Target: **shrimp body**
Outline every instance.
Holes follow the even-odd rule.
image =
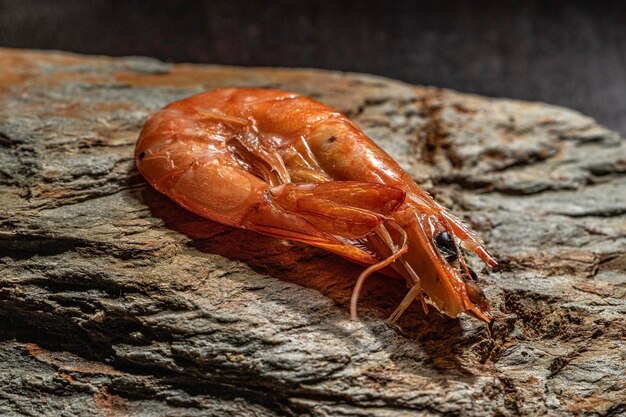
[[[211,220],[273,236],[307,243],[325,249],[362,265],[369,265],[357,282],[351,307],[352,317],[356,317],[356,302],[364,279],[375,270],[405,278],[410,291],[389,320],[396,321],[414,300],[419,299],[426,310],[426,301],[453,318],[464,311],[487,322],[491,319],[485,297],[473,280],[476,276],[465,264],[457,243],[479,255],[487,265],[497,265],[479,239],[461,222],[435,201],[404,172],[401,167],[346,117],[326,105],[297,94],[270,89],[236,88],[214,90],[171,103],[148,119],[137,142],[135,153],[138,168],[151,185],[188,210]]]

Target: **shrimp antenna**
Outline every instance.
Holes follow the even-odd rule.
[[[388,245],[392,253],[389,257],[375,264],[371,265],[362,272],[359,276],[352,294],[350,308],[351,318],[354,322],[358,319],[357,314],[357,307],[360,294],[365,281],[371,274],[386,267],[408,251],[407,238],[406,233],[403,233],[403,241],[400,249],[395,248],[387,230],[382,226],[376,230],[377,234],[383,234],[382,238]]]

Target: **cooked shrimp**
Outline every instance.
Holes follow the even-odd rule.
[[[304,96],[277,90],[247,88],[214,90],[171,103],[148,119],[137,142],[135,153],[138,168],[151,185],[183,207],[203,217],[228,225],[316,246],[368,267],[357,280],[351,303],[351,315],[355,320],[358,297],[366,277],[377,269],[388,275],[404,277],[410,290],[389,320],[395,322],[415,300],[419,300],[426,312],[429,303],[452,318],[466,312],[488,323],[491,319],[485,296],[474,282],[476,276],[466,265],[459,245],[475,253],[488,265],[495,266],[495,261],[475,234],[418,186],[400,166],[346,117],[329,107]]]

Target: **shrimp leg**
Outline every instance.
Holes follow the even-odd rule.
[[[396,187],[373,183],[367,183],[347,181],[293,184],[285,184],[269,189],[277,204],[290,213],[295,213],[304,218],[325,232],[347,238],[360,238],[368,234],[381,223],[384,217],[390,215],[405,200],[405,192]]]
[[[410,305],[419,297],[421,297],[422,291],[421,286],[417,285],[412,286],[399,305],[388,319],[388,323],[392,324],[396,322],[403,314]],[[424,307],[426,312],[427,312],[426,307]],[[423,297],[422,300],[423,303]],[[422,305],[425,306],[425,304]]]
[[[405,193],[398,188],[374,183],[365,183],[345,181],[315,183],[285,184],[267,189],[265,203],[258,206],[243,219],[241,224],[244,228],[278,237],[296,240],[326,249],[353,261],[367,265],[374,264],[380,261],[370,253],[353,245],[352,242],[369,234],[383,223],[386,217],[404,202]]]

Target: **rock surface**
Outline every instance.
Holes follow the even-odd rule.
[[[119,59],[0,49],[0,414],[5,415],[316,415],[435,416],[626,415],[626,146],[622,138],[576,112],[544,104],[485,98],[407,84],[371,76],[308,70],[230,68],[213,66],[170,65],[144,58]],[[360,305],[361,323],[351,323],[346,310],[354,281],[361,268],[318,249],[225,227],[188,213],[148,186],[133,166],[132,149],[145,117],[170,101],[219,86],[277,87],[312,96],[348,114],[438,199],[473,225],[502,263],[497,271],[483,270],[480,278],[497,320],[490,326],[468,317],[452,319],[412,307],[396,327],[384,323],[405,293],[402,283],[378,275],[369,280]]]

